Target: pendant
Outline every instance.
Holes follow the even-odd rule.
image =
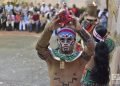
[[[65,62],[64,61],[60,61],[60,69],[64,69],[65,67]]]

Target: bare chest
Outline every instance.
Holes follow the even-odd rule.
[[[58,61],[53,61],[53,63],[49,64],[48,65],[49,71],[50,81],[52,85],[50,86],[80,86],[80,82],[82,75],[82,73],[86,63],[84,60],[78,59],[72,62],[70,62],[64,63],[64,69],[60,69],[60,62]]]

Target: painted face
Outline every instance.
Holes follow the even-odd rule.
[[[72,52],[74,47],[75,41],[75,36],[72,34],[68,32],[62,32],[62,33],[58,35],[58,44],[61,51],[65,53]]]

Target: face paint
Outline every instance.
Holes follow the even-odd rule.
[[[64,34],[60,36],[59,36],[58,40],[59,48],[60,48],[62,52],[69,52],[73,50],[75,42],[75,38],[73,37],[71,36],[73,35],[68,34]]]
[[[58,44],[60,51],[67,54],[68,53],[73,51],[76,37],[76,34],[74,30],[69,28],[61,28],[58,33],[57,36],[58,34]]]

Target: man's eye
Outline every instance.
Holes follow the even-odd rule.
[[[72,39],[73,38],[69,38],[68,37],[67,42],[70,42]]]
[[[68,38],[68,41],[71,41],[72,39],[73,38]]]
[[[63,38],[61,38],[60,41],[64,42],[65,39]]]

